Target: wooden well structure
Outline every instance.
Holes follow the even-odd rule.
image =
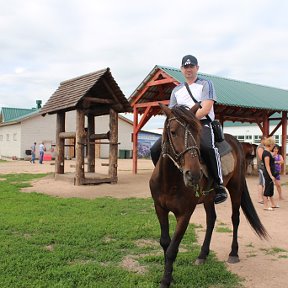
[[[118,113],[127,112],[131,112],[132,108],[117,84],[111,73],[109,67],[98,71],[62,82],[41,110],[41,115],[52,114],[56,114],[56,146],[55,169],[55,180],[59,175],[64,174],[65,167],[64,154],[64,149],[65,139],[75,139],[76,148],[75,150],[76,164],[74,180],[74,185],[109,183],[117,183],[118,179],[117,175],[118,147]],[[108,176],[99,178],[95,172],[95,144],[101,139],[106,139],[109,146],[109,163]],[[109,132],[102,134],[95,134],[95,120],[97,124],[97,116],[110,115],[109,128]],[[76,109],[76,131],[65,131],[65,113]],[[86,177],[84,169],[84,147],[87,146],[87,171],[90,177]],[[84,126],[86,121],[87,127]]]

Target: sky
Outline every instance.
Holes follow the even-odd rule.
[[[288,1],[273,0],[243,0],[239,1],[227,0],[180,0],[176,1],[152,0],[139,1],[133,0],[7,0],[0,0],[0,107],[27,108],[35,107],[38,98],[44,105],[58,87],[60,82],[108,67],[127,99],[156,65],[171,66],[179,69],[183,55],[191,54],[197,56],[200,68],[199,72],[288,90],[288,34]],[[157,129],[161,122],[153,118],[142,129]],[[133,119],[129,114],[128,118]]]

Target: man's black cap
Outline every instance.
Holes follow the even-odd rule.
[[[197,58],[191,55],[187,55],[183,57],[182,60],[182,65],[183,67],[187,65],[190,65],[197,66],[198,64]]]

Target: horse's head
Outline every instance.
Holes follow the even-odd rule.
[[[165,124],[163,133],[162,152],[164,157],[167,156],[170,158],[183,174],[184,182],[186,186],[193,186],[198,185],[202,175],[200,163],[200,135],[201,125],[199,120],[195,116],[195,111],[198,107],[194,107],[194,111],[189,110],[184,106],[175,106],[171,109],[166,106],[159,103],[160,107],[167,117]]]

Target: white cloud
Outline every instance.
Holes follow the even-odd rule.
[[[25,70],[25,68],[21,67],[16,67],[15,69],[15,73],[18,74],[22,74]]]
[[[163,0],[139,2],[130,0],[110,0],[104,1],[82,0],[28,0],[24,2],[19,0],[0,1],[1,6],[0,15],[0,106],[21,107],[30,107],[35,105],[35,99],[42,99],[45,103],[58,86],[61,81],[110,66],[113,75],[123,92],[128,97],[152,69],[156,65],[179,67],[182,56],[189,53],[196,55],[199,60],[201,72],[287,89],[288,85],[286,79],[288,63],[287,55],[288,41],[286,34],[288,4],[284,1],[257,0],[253,1],[205,0],[200,1],[182,0],[172,3]]]

